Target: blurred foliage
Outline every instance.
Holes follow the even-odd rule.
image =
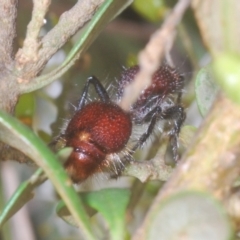
[[[109,189],[104,189],[97,191],[87,193],[83,193],[79,194],[84,204],[85,204],[93,209],[97,210],[104,218],[108,225],[110,230],[110,239],[115,240],[120,240],[125,238],[127,230],[126,225],[125,218],[125,214],[127,206],[129,201],[130,195],[130,191],[127,189],[115,189],[107,188]],[[77,226],[77,224],[71,215],[63,201],[57,204],[57,214],[67,222],[73,226]],[[96,212],[89,210],[90,216],[94,215]]]
[[[21,121],[34,128],[43,138],[48,139],[49,135],[38,126],[33,126],[34,119],[39,108],[39,102],[43,99],[55,106],[57,110],[57,120],[48,127],[52,129],[52,137],[58,135],[66,120],[69,119],[80,96],[83,85],[88,76],[95,75],[102,81],[105,86],[110,86],[109,90],[111,97],[116,98],[114,87],[123,67],[137,64],[137,55],[177,1],[149,0],[135,0],[132,6],[126,10],[123,14],[109,25],[75,64],[59,81],[61,94],[55,97],[46,94],[46,89],[41,90],[21,96],[16,109],[16,115]],[[208,20],[204,12],[196,21],[191,9],[187,12],[179,26],[175,43],[171,55],[177,70],[183,74],[186,80],[186,84],[183,99],[183,104],[189,111],[186,122],[187,126],[183,127],[180,137],[180,141],[184,148],[190,145],[192,138],[201,119],[198,110],[204,117],[213,102],[216,92],[216,85],[211,74],[211,68],[202,66],[208,65],[212,60],[209,53],[216,49],[223,35],[227,49],[234,50],[238,38],[223,25],[221,30],[223,34],[217,35],[219,29],[213,23],[208,25],[206,36],[201,36],[197,26],[203,27],[203,22]],[[90,193],[80,193],[88,213],[89,207],[96,209],[90,213],[92,229],[95,236],[112,236],[108,239],[129,239],[140,225],[162,184],[158,183],[147,183],[143,184],[138,181],[127,180],[127,183],[106,181],[102,179],[96,183],[90,181],[79,188]],[[181,228],[183,217],[189,226],[194,220],[199,227],[197,233],[204,232],[205,227],[215,229],[226,230],[226,237],[219,231],[220,236],[214,239],[228,239],[231,234],[231,228],[223,208],[220,203],[216,202],[207,196],[197,193],[193,195],[179,195],[167,201],[151,219],[152,223],[147,230],[149,234],[149,239],[156,239],[160,236],[159,231],[160,227],[165,226],[166,232],[161,232],[161,239],[168,239],[169,234],[175,234],[173,239],[180,239],[173,227]],[[60,220],[56,219],[54,211],[54,206],[59,196],[54,195],[54,204],[50,200],[47,204],[41,197],[47,197],[49,189],[55,193],[51,188],[44,185],[44,194],[41,194],[40,200],[33,199],[30,208],[34,231],[37,239],[79,239],[80,231]],[[225,53],[219,58],[214,59],[213,69],[216,74],[217,84],[235,101],[239,103],[239,82],[239,55],[236,56],[232,54]],[[21,45],[26,32],[26,27],[31,15],[32,2],[20,0],[18,13],[16,50]],[[43,30],[42,34],[50,30],[56,23],[61,14],[72,6],[77,1],[54,0],[46,17],[48,21]],[[225,11],[229,14],[229,7],[221,14],[222,4],[213,1],[216,6],[216,13],[220,15],[219,20],[213,12],[211,16],[221,22],[222,17],[229,27],[236,23],[232,16],[230,20],[224,15]],[[60,52],[65,58],[76,41],[74,37]],[[63,62],[59,54],[54,61],[45,68],[46,72]],[[64,204],[58,203],[57,213],[62,217],[59,211],[64,209],[70,223],[72,218]],[[39,125],[42,120],[41,115],[50,116],[52,110],[44,108],[37,117]],[[148,147],[140,153],[144,157],[153,155],[153,148]],[[192,203],[194,209],[198,209],[203,217],[195,217],[189,209]],[[33,184],[28,179],[19,189],[25,184],[29,187],[27,192],[32,196]],[[109,184],[114,184],[114,189],[95,191],[101,188],[108,188]],[[97,218],[101,213],[108,224]],[[197,237],[189,239],[211,239],[201,235],[201,238]],[[185,232],[192,230],[185,227],[179,230]],[[178,222],[171,228],[171,219]],[[22,206],[22,202],[17,202],[17,210]],[[90,91],[91,100],[96,96]],[[187,207],[184,213],[180,211],[184,206]],[[207,210],[201,213],[203,204]],[[159,226],[159,217],[164,224]],[[31,148],[31,145],[24,145],[24,148]],[[211,44],[206,40],[208,36],[211,40]],[[133,186],[130,191],[124,188]],[[214,216],[213,220],[209,219],[209,215]],[[232,40],[227,37],[232,36],[236,37]],[[28,202],[30,198],[26,198],[24,203]],[[197,72],[196,82],[193,81]],[[197,102],[199,110],[195,108]],[[225,1],[226,7],[230,5]],[[52,91],[57,91],[55,86]],[[104,186],[99,186],[102,181]],[[167,216],[163,213],[166,209]],[[230,1],[232,5],[235,1]],[[196,94],[196,99],[192,97]]]
[[[210,69],[208,68],[202,68],[199,72],[196,77],[195,86],[196,95],[196,99],[198,106],[200,112],[202,116],[205,116],[210,109],[211,106],[215,99],[218,89],[218,87],[215,82],[213,78],[213,76]]]
[[[133,4],[133,7],[135,11],[136,11],[143,17],[147,20],[153,22],[157,22],[163,19],[168,11],[169,10],[165,5],[165,1],[163,0],[135,0]]]
[[[159,239],[168,239],[177,240],[182,238],[187,239],[224,240],[228,240],[232,239],[232,229],[227,215],[221,204],[213,199],[209,196],[198,192],[182,192],[179,194],[173,195],[160,205],[157,211],[152,214],[149,218],[150,219],[148,225],[146,232],[146,239],[152,240]]]
[[[239,69],[240,63],[240,55],[230,54],[225,53],[217,57],[213,64],[213,69],[216,75],[217,79],[217,81],[223,90],[227,95],[230,98],[235,102],[239,104],[240,104],[240,93],[239,95],[240,89],[240,67]]]

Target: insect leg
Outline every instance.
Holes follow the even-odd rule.
[[[83,89],[82,95],[79,101],[77,110],[83,109],[81,108],[84,107],[86,103],[86,97],[87,99],[88,90],[91,83],[94,87],[101,100],[104,102],[109,102],[110,100],[109,96],[107,92],[99,80],[94,76],[92,76],[88,78],[86,83]]]

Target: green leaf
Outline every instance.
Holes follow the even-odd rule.
[[[27,156],[33,160],[38,166],[42,168],[49,179],[51,180],[57,191],[68,207],[71,213],[74,217],[78,225],[86,237],[86,239],[94,239],[94,238],[91,232],[90,223],[88,217],[83,208],[80,200],[77,194],[73,188],[70,180],[58,159],[42,141],[27,127],[11,116],[5,113],[0,111],[0,140],[6,143],[22,152]]]
[[[36,78],[32,80],[29,84],[21,85],[21,92],[24,93],[33,91],[41,88],[47,85],[56,79],[61,77],[75,62],[80,56],[83,52],[87,50],[87,49],[108,23],[124,10],[127,7],[134,1],[132,0],[106,0],[97,11],[93,17],[85,27],[81,31],[80,36],[78,40],[74,45],[72,49],[69,53],[65,61],[61,65],[51,72]]]
[[[22,117],[32,117],[34,115],[35,107],[35,98],[33,93],[29,93],[27,94],[21,95],[16,106],[15,111],[15,116],[19,118]]]
[[[198,105],[199,110],[202,116],[205,116],[209,110],[216,96],[217,92],[219,88],[218,87],[215,83],[213,79],[213,77],[209,69],[206,67],[207,68],[202,68],[198,73],[196,78],[195,85],[196,100]]]
[[[80,195],[84,203],[94,209],[101,213],[108,223],[111,235],[110,239],[115,240],[123,240],[126,232],[125,219],[125,213],[130,197],[130,191],[126,189],[104,189],[99,191],[87,193],[81,193]],[[57,206],[57,214],[66,221],[70,224],[76,226],[76,224],[74,220],[71,216],[64,203],[60,202]],[[92,215],[93,211],[89,214]]]
[[[224,92],[225,92],[227,96],[235,102],[239,104],[240,104],[240,66],[240,57],[232,54],[228,54],[227,53],[219,55],[214,61],[213,64],[213,69],[216,75],[216,79]]]
[[[133,4],[133,8],[146,19],[152,22],[156,22],[162,19],[166,13],[167,12],[167,8],[163,0],[135,0]]]
[[[232,239],[232,227],[225,211],[220,203],[208,195],[200,192],[192,192],[182,192],[168,198],[149,216],[146,232],[146,239],[151,240],[161,239],[162,240],[177,240],[181,239],[202,240],[228,240]]]
[[[103,190],[87,194],[84,196],[83,194],[83,198],[86,203],[93,208],[97,210],[103,215],[107,222],[108,222],[111,234],[111,239],[114,240],[120,240],[124,239],[125,227],[125,213],[130,196],[130,191],[126,189],[103,189]]]

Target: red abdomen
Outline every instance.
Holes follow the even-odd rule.
[[[79,111],[76,113],[69,123],[65,132],[66,140],[66,145],[74,148],[73,152],[65,164],[66,169],[75,182],[80,182],[84,180],[89,176],[99,171],[107,154],[118,152],[124,148],[130,137],[132,129],[132,123],[129,115],[118,106],[112,103],[94,102],[85,106]]]

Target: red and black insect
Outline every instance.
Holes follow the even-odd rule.
[[[179,160],[178,149],[178,136],[182,125],[185,119],[186,115],[183,107],[181,104],[181,99],[184,86],[184,77],[175,70],[167,65],[163,65],[154,73],[152,77],[152,81],[151,85],[144,90],[139,96],[137,101],[132,106],[130,111],[131,117],[133,124],[140,124],[149,123],[147,130],[138,140],[136,144],[133,148],[133,151],[142,146],[153,132],[157,123],[162,120],[167,120],[172,122],[172,127],[169,133],[170,150],[172,151],[172,154],[175,161]],[[118,97],[121,99],[124,89],[129,83],[133,81],[135,76],[139,70],[139,66],[134,66],[130,68],[125,70],[122,74],[119,82],[118,93]]]
[[[174,159],[178,160],[178,153],[177,149],[179,132],[185,118],[185,114],[184,109],[181,105],[181,97],[184,84],[184,78],[168,66],[163,66],[156,71],[152,78],[152,84],[146,89],[142,93],[135,104],[133,104],[130,111],[126,112],[119,107],[116,103],[111,100],[106,90],[97,78],[93,76],[88,78],[79,101],[77,109],[73,117],[69,122],[67,128],[61,136],[65,138],[66,146],[72,147],[73,151],[65,164],[66,169],[73,181],[77,183],[83,181],[93,174],[107,170],[114,166],[114,175],[119,175],[124,168],[124,164],[139,147],[143,145],[152,133],[157,123],[162,120],[169,120],[173,122],[172,128],[169,134],[170,138],[170,146],[172,150]],[[133,125],[148,124],[147,130],[140,137],[132,148],[124,152],[122,159],[116,158],[116,154],[123,152],[131,136]],[[123,90],[127,84],[134,80],[134,77],[139,70],[138,65],[124,70],[118,82],[118,100],[122,97]],[[93,85],[100,100],[87,103],[88,90],[90,85]]]
[[[66,141],[66,146],[73,147],[73,151],[69,158],[65,164],[65,167],[74,182],[80,182],[84,180],[95,173],[103,171],[103,169],[108,167],[111,163],[109,159],[109,155],[119,152],[125,147],[130,137],[132,129],[132,124],[130,114],[125,112],[117,105],[111,101],[105,89],[96,77],[89,77],[83,91],[83,93],[79,102],[77,111],[69,123],[64,134]],[[100,98],[100,101],[95,101],[86,105],[86,99],[90,83],[94,86],[96,91]]]

